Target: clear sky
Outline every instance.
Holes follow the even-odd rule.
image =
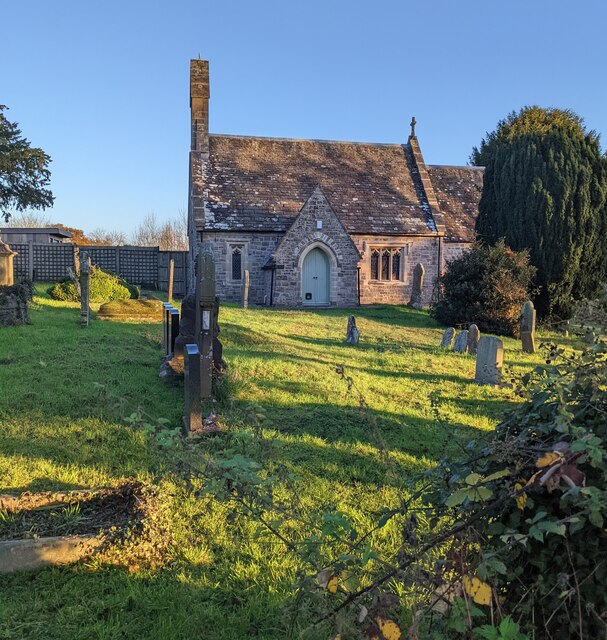
[[[465,164],[472,148],[505,114],[526,104],[571,108],[584,117],[588,126],[606,136],[607,3],[603,0],[489,0],[349,1],[335,0],[276,1],[256,0],[105,0],[96,3],[83,0],[4,0],[1,11],[0,64],[0,102],[10,106],[9,119],[18,121],[27,139],[50,154],[55,207],[47,213],[53,221],[90,230],[97,227],[130,231],[151,211],[161,220],[173,217],[187,204],[189,131],[189,59],[200,54],[211,62],[210,130],[218,133],[405,143],[413,113],[418,120],[417,133],[427,163]]]

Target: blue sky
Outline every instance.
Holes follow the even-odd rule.
[[[417,132],[427,163],[465,164],[473,146],[509,112],[526,104],[572,108],[584,117],[588,126],[607,136],[605,65],[607,61],[607,3],[601,0],[542,0],[476,1],[460,0],[359,2],[355,0],[257,1],[204,0],[142,1],[22,0],[3,3],[0,48],[1,102],[10,107],[8,118],[18,121],[27,138],[52,156],[52,186],[57,202],[48,215],[54,221],[90,230],[97,227],[130,231],[151,211],[161,220],[176,216],[187,201],[189,130],[189,59],[200,54],[211,63],[210,130],[217,133],[388,142],[406,142],[412,113],[418,120]]]

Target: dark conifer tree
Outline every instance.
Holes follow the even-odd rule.
[[[526,107],[518,113],[511,114],[472,151],[471,163],[486,166],[476,228],[480,240],[493,245],[502,238],[514,251],[529,250],[531,263],[537,268],[537,289],[536,306],[541,315],[570,316],[573,301],[592,296],[607,273],[607,164],[600,151],[598,135],[592,131],[587,133],[581,119],[570,111]]]

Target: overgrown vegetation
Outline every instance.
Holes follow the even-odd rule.
[[[117,300],[125,300],[133,298],[139,298],[140,291],[137,286],[129,284],[121,278],[110,273],[104,271],[97,267],[92,266],[90,272],[90,302],[107,302]],[[73,281],[69,278],[66,278],[49,288],[48,293],[54,300],[76,302],[80,300],[80,295]]]
[[[528,253],[511,251],[502,241],[493,246],[485,246],[477,244],[468,252],[448,263],[446,270],[439,283],[441,294],[433,310],[437,319],[445,325],[458,327],[476,323],[481,331],[513,336],[518,334],[521,308],[524,302],[529,299],[531,284],[536,272],[535,268],[530,266]]]
[[[605,277],[607,266],[607,250],[604,239],[607,231],[607,162],[601,152],[597,132],[585,130],[582,118],[567,110],[526,107],[499,122],[495,131],[488,134],[471,156],[472,163],[486,166],[476,228],[482,241],[492,244],[502,240],[515,251],[529,250],[531,262],[537,269],[535,304],[541,316],[570,317],[575,301],[594,296],[598,283]]]
[[[182,391],[159,381],[161,324],[94,322],[86,330],[79,326],[78,304],[49,299],[38,286],[28,326],[3,329],[0,344],[0,493],[116,486],[132,478],[157,486],[163,532],[144,541],[133,539],[116,548],[117,567],[97,562],[3,577],[0,583],[0,636],[18,640],[84,640],[92,637],[177,639],[204,636],[212,640],[255,638],[275,640],[298,636],[309,627],[308,638],[336,637],[333,618],[319,623],[318,609],[292,600],[293,585],[303,580],[315,581],[314,602],[329,614],[339,597],[318,584],[317,573],[240,504],[214,493],[222,485],[225,492],[228,474],[276,478],[270,493],[275,507],[293,505],[304,521],[292,518],[281,531],[308,539],[306,522],[319,523],[324,541],[340,534],[342,518],[363,536],[390,510],[419,499],[413,477],[436,464],[445,455],[459,455],[461,443],[490,432],[506,406],[518,400],[513,390],[473,386],[474,359],[438,348],[442,330],[425,312],[393,307],[360,310],[356,313],[362,341],[358,348],[344,344],[348,309],[311,312],[221,308],[222,336],[230,369],[222,402],[215,405],[222,434],[190,441],[183,451],[149,443],[148,432],[177,431],[181,426]],[[396,516],[370,535],[369,575],[378,571],[381,557],[397,556],[402,545],[403,519]],[[541,356],[521,353],[519,341],[505,338],[506,364],[510,375],[523,374],[541,362]],[[404,630],[412,621],[413,591],[399,590],[395,622]],[[434,526],[420,510],[418,535]],[[367,617],[372,622],[375,612],[392,602],[377,601]],[[320,547],[328,562],[334,560],[330,546]],[[203,474],[187,471],[194,462]]]

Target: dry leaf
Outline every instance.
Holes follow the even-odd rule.
[[[562,457],[558,452],[547,452],[536,461],[536,467],[541,468],[547,467],[551,465]]]
[[[476,577],[463,576],[463,585],[466,592],[471,596],[475,603],[482,605],[489,605],[491,602],[491,587]]]
[[[377,627],[380,631],[382,640],[400,640],[402,633],[398,625],[393,620],[385,619],[378,617],[376,620]],[[366,633],[367,640],[381,640],[374,629],[370,628]]]
[[[524,510],[526,505],[527,500],[527,496],[526,493],[524,493],[516,497],[516,500],[517,508],[521,510]],[[523,484],[519,483],[516,483],[514,487],[516,491],[520,491],[523,487]]]
[[[329,580],[327,584],[327,590],[331,593],[333,594],[337,592],[338,584],[338,579],[336,576],[332,576]]]

